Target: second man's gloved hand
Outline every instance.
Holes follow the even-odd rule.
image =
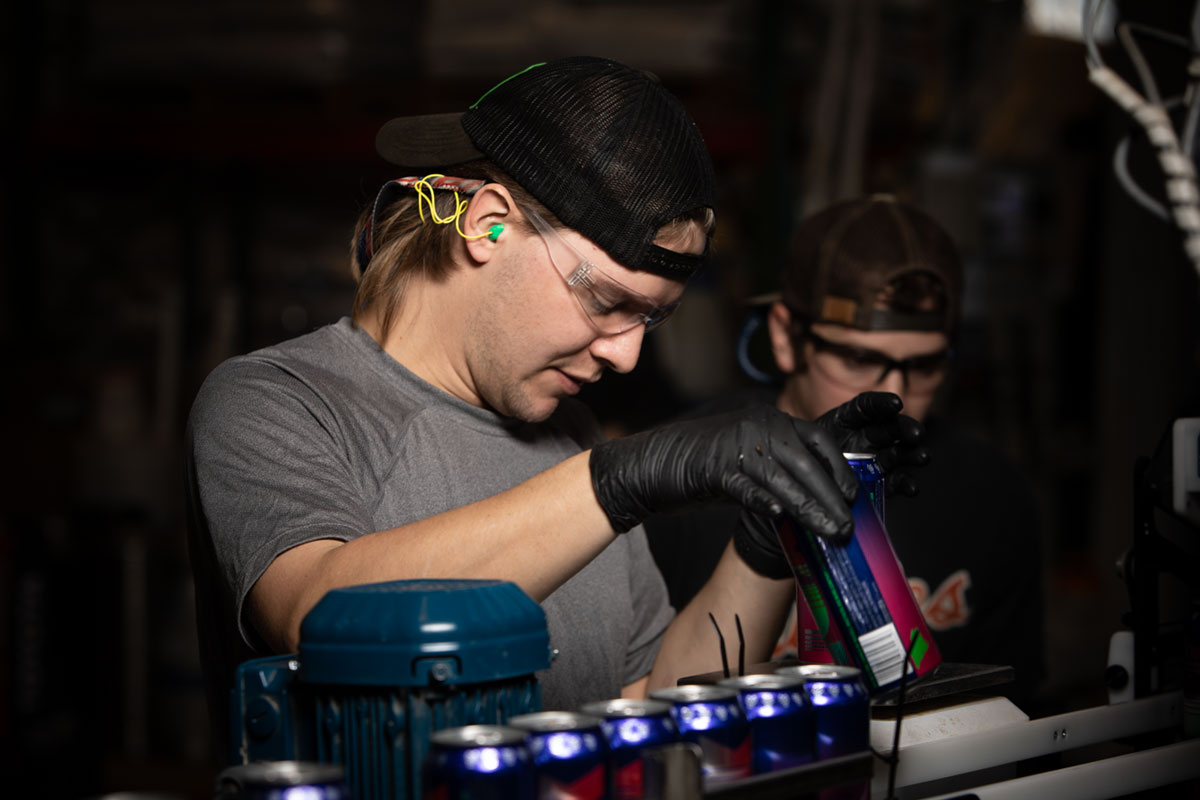
[[[739,556],[753,571],[768,578],[777,579],[792,577],[793,572],[777,533],[778,520],[743,508],[731,539]]]
[[[792,417],[764,403],[744,411],[677,422],[637,434],[604,442],[591,449],[590,464],[592,482],[599,502],[616,531],[625,532],[648,516],[715,499],[731,499],[769,519],[786,513],[815,533],[838,538],[848,537],[853,527],[850,508],[858,490],[855,475],[841,456],[841,448],[824,428]]]
[[[916,483],[910,471],[913,467],[925,466],[930,456],[920,442],[924,434],[923,426],[916,420],[900,413],[902,401],[896,394],[884,392],[866,392],[820,416],[815,422],[833,436],[841,452],[868,452],[876,455],[876,460],[885,474],[886,491],[913,495],[917,493]],[[744,508],[733,536],[735,548],[744,561],[756,572],[767,577],[779,579],[791,576],[792,572],[777,536],[777,520]]]
[[[864,452],[876,454],[876,462],[885,475],[885,491],[889,494],[896,492],[911,496],[917,494],[917,483],[911,471],[928,463],[929,453],[921,443],[925,430],[919,421],[901,413],[902,401],[897,395],[887,392],[865,392],[820,416],[815,422],[831,433],[843,452]]]

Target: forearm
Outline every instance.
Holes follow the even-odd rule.
[[[390,580],[428,578],[499,579],[512,581],[539,603],[610,544],[615,535],[592,490],[585,451],[507,491],[481,501],[403,526],[368,534],[349,541],[322,540],[295,547],[278,556],[251,589],[247,605],[250,623],[273,648],[285,653],[296,648],[301,620],[331,588]]]
[[[738,556],[730,543],[726,548],[712,576],[687,606],[681,610],[668,628],[650,676],[649,690],[674,685],[680,677],[719,670],[722,666],[719,638],[708,615],[712,612],[723,635],[730,668],[736,672],[739,646],[735,613],[740,620],[745,644],[745,664],[767,661],[771,654],[795,596],[795,582],[791,579],[773,580],[754,573]]]

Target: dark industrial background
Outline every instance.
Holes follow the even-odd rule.
[[[967,259],[967,297],[960,355],[943,403],[947,412],[1009,453],[1034,480],[1043,515],[1046,609],[1050,670],[1035,715],[1103,704],[1108,641],[1130,603],[1113,565],[1133,539],[1132,482],[1134,459],[1152,454],[1175,417],[1200,415],[1200,300],[1179,232],[1135,203],[1113,177],[1112,154],[1133,122],[1087,81],[1082,43],[1033,28],[1029,11],[1077,4],[928,0],[479,0],[457,3],[426,0],[208,0],[51,0],[9,4],[3,15],[0,335],[4,343],[3,439],[5,471],[0,521],[0,795],[19,785],[25,797],[85,797],[125,790],[203,798],[212,784],[182,514],[181,428],[202,378],[223,359],[309,330],[347,313],[353,290],[346,259],[353,218],[391,172],[372,150],[377,126],[395,114],[461,110],[497,80],[530,63],[571,54],[604,55],[655,71],[692,111],[714,155],[722,190],[715,266],[696,279],[676,320],[652,336],[639,369],[595,386],[589,399],[613,429],[642,427],[745,381],[732,354],[746,298],[771,288],[781,242],[796,215],[848,194],[888,190],[925,207],[951,231]],[[1148,37],[1144,49],[1165,96],[1186,88],[1188,49]],[[1189,2],[1115,3],[1120,17],[1188,35]],[[1143,137],[1130,146],[1133,175],[1160,197],[1162,178]],[[1128,81],[1137,81],[1128,58],[1110,41],[1104,56]]]

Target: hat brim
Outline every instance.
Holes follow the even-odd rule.
[[[746,298],[742,301],[745,305],[758,307],[763,306],[768,306],[778,301],[782,301],[782,293],[778,291],[761,294]]]
[[[420,168],[448,166],[482,158],[484,154],[474,146],[461,125],[462,112],[395,118],[384,124],[376,135],[376,150],[385,160],[397,166]]]

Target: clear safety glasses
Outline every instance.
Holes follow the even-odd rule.
[[[546,246],[556,270],[578,302],[585,315],[596,329],[604,335],[616,335],[641,324],[649,331],[662,324],[678,307],[679,301],[660,307],[650,298],[624,285],[603,271],[573,246],[542,218],[530,209],[521,206],[521,211],[532,223]]]

